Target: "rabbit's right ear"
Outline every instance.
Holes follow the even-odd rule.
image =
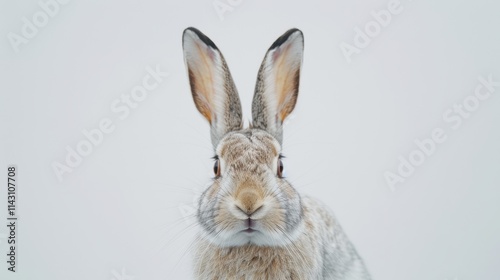
[[[183,34],[183,43],[184,57],[188,73],[192,95],[196,106],[198,110],[208,121],[211,127],[211,138],[215,150],[218,143],[225,134],[231,131],[242,129],[242,112],[241,105],[237,91],[226,63],[221,53],[214,43],[206,36],[195,28],[191,27],[186,29]]]
[[[287,31],[272,44],[266,54],[259,70],[252,106],[252,115],[253,121],[252,126],[266,131],[273,135],[281,144],[282,140],[282,126],[285,119],[293,110],[297,101],[299,86],[300,73],[302,62],[304,42],[303,33],[299,30],[294,28]]]

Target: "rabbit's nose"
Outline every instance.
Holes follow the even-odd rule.
[[[261,208],[262,208],[263,204],[262,200],[256,192],[250,191],[245,191],[241,193],[240,194],[237,198],[236,206],[238,209],[249,217],[256,212]]]
[[[264,205],[261,205],[253,210],[250,211],[242,209],[240,206],[236,205],[236,208],[240,211],[245,214],[249,217],[248,220],[252,220],[249,218],[255,213],[259,211],[263,206]]]

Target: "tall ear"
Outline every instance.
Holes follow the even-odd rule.
[[[208,121],[211,127],[211,138],[214,149],[225,134],[231,131],[242,129],[242,112],[240,100],[232,78],[226,63],[221,53],[214,43],[206,36],[196,28],[190,27],[183,32],[183,43],[184,57],[188,73],[192,95],[197,109]]]
[[[282,126],[285,119],[293,110],[297,101],[301,66],[303,56],[304,40],[302,32],[297,29],[290,29],[275,41],[268,50],[265,56],[259,71],[252,106],[253,127],[265,130],[271,134],[282,144]]]

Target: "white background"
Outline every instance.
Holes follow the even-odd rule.
[[[285,128],[284,150],[287,175],[298,191],[320,198],[333,209],[376,280],[440,280],[500,280],[500,86],[456,130],[442,118],[444,112],[474,93],[480,75],[500,81],[499,1],[461,1],[401,0],[402,11],[348,63],[339,46],[343,42],[354,44],[355,26],[362,28],[373,19],[369,12],[387,8],[388,1],[233,1],[234,7],[220,18],[211,1],[73,1],[60,7],[60,11],[16,52],[7,37],[10,32],[22,35],[23,17],[30,18],[41,9],[37,1],[2,1],[0,5],[0,86],[0,164],[2,185],[0,195],[0,260],[6,259],[6,165],[18,165],[18,273],[8,272],[4,260],[0,265],[0,279],[149,279],[190,279],[190,246],[194,228],[185,214],[193,210],[195,196],[209,183],[213,162],[208,125],[196,110],[191,98],[182,55],[181,36],[183,29],[193,25],[208,35],[224,53],[240,93],[247,122],[250,118],[250,105],[257,71],[265,52],[275,39],[289,28],[299,27],[305,34],[305,53],[298,106]],[[434,128],[443,128],[448,139],[392,192],[383,176],[386,171],[397,172],[400,155],[407,157],[416,147],[413,140],[429,138]],[[96,129],[103,118],[111,119],[116,128],[70,173],[64,173],[60,182],[52,168],[54,162],[65,163],[66,149],[85,139],[81,130]],[[109,107],[122,94],[128,95],[147,73],[145,68],[158,66],[171,74],[123,121]]]

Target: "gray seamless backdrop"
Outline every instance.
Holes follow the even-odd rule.
[[[331,207],[370,268],[374,279],[437,280],[500,280],[500,131],[500,86],[487,99],[473,103],[479,76],[500,81],[499,3],[493,0],[463,1],[401,0],[396,14],[377,31],[373,13],[389,7],[391,1],[263,1],[228,0],[182,1],[72,1],[52,7],[46,19],[40,12],[48,1],[0,1],[0,117],[0,191],[0,260],[7,259],[7,164],[18,165],[18,244],[16,273],[9,272],[5,260],[0,265],[0,279],[90,279],[121,280],[190,279],[190,245],[195,229],[189,216],[194,209],[196,196],[210,181],[212,165],[208,125],[196,110],[191,98],[182,55],[181,36],[184,27],[195,26],[212,38],[224,54],[240,93],[246,121],[250,120],[250,106],[257,70],[269,45],[290,27],[299,27],[305,34],[305,53],[298,105],[285,127],[284,149],[287,176],[299,191],[321,199]],[[447,135],[410,175],[390,189],[385,177],[386,172],[398,173],[399,157],[418,156],[415,140],[428,139],[437,127]],[[74,149],[86,139],[82,131],[96,129],[106,118],[114,128],[90,152],[58,179],[53,165],[66,164],[67,148]],[[149,74],[148,67],[169,73],[168,77],[158,77],[159,84],[140,98],[128,115],[111,106],[125,106],[124,101]],[[362,30],[369,24],[373,37],[347,59],[340,47],[343,43],[355,46],[356,27]],[[471,110],[457,128],[458,120],[446,121],[442,116],[466,99]],[[23,35],[24,18],[33,24],[35,15],[38,26]]]

